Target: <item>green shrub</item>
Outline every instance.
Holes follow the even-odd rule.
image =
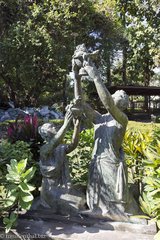
[[[155,137],[151,143],[146,150],[145,154],[147,159],[143,160],[144,175],[143,179],[144,191],[141,196],[140,199],[141,209],[142,207],[143,212],[147,214],[148,216],[152,218],[157,222],[157,225],[160,229],[160,141]],[[160,230],[154,238],[158,240],[160,235]],[[153,135],[156,136],[155,132]],[[159,137],[160,136],[156,137],[159,138]],[[157,129],[156,132],[157,134]]]
[[[135,131],[131,129],[126,132],[124,140],[124,148],[126,155],[126,161],[130,170],[129,173],[132,173],[132,178],[133,182],[137,182],[139,189],[139,200],[142,211],[148,216],[156,221],[158,226],[160,226],[160,128],[153,128],[152,132],[149,133],[145,132],[141,133],[140,131]],[[154,239],[159,239],[160,232],[158,232]]]
[[[36,171],[36,169],[39,170],[37,162],[33,158],[33,154],[31,153],[30,144],[26,142],[21,141],[17,141],[14,143],[12,143],[7,140],[1,140],[0,145],[0,208],[1,214],[5,215],[4,222],[6,226],[7,233],[16,223],[18,212],[21,208],[27,210],[31,205],[33,199],[33,195],[31,193],[34,189],[34,196],[38,195],[39,193],[38,189],[41,183],[41,176],[39,171]],[[28,181],[30,181],[32,185],[28,184]],[[32,187],[33,184],[36,187]]]
[[[12,143],[7,140],[1,140],[0,145],[0,170],[6,172],[6,163],[9,163],[11,159],[16,159],[18,161],[22,160],[20,159],[25,159],[27,158],[31,166],[33,164],[33,160],[32,158],[33,156],[30,149],[30,145],[27,143],[22,141],[18,141],[14,143]]]
[[[6,232],[9,232],[12,227],[15,226],[16,222],[19,212],[19,210],[28,210],[31,206],[32,201],[34,196],[30,193],[36,188],[34,187],[28,183],[33,177],[36,170],[35,166],[28,169],[27,168],[27,159],[22,160],[18,162],[14,159],[12,159],[8,165],[7,163],[7,173],[5,177],[3,178],[6,180],[4,185],[4,189],[3,193],[5,193],[5,197],[4,194],[2,199],[1,197],[1,211],[5,216],[3,220],[3,224],[4,223],[6,228]]]
[[[80,134],[80,138],[78,146],[74,151],[69,154],[69,161],[71,176],[73,183],[76,184],[85,185],[86,187],[87,182],[87,178],[89,166],[91,159],[92,152],[94,139],[93,138],[93,129],[86,129],[88,130],[83,130]],[[72,132],[71,132],[67,135],[66,139],[69,143],[72,135]]]
[[[139,130],[128,129],[125,134],[123,145],[123,147],[125,154],[125,160],[127,164],[128,168],[128,170],[129,182],[134,184],[137,185],[138,194],[140,194],[142,190],[143,186],[142,185],[142,180],[144,172],[143,165],[143,159],[145,159],[146,158],[145,153],[147,146],[151,143],[152,139],[151,133],[138,131]]]

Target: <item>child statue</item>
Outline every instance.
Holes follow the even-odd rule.
[[[62,127],[57,132],[53,124],[46,123],[39,128],[39,132],[46,142],[40,149],[40,170],[43,176],[42,181],[40,200],[41,200],[41,205],[47,208],[52,208],[52,213],[67,214],[72,214],[77,213],[78,209],[82,209],[85,201],[83,195],[83,194],[77,192],[72,186],[69,171],[67,156],[70,152],[74,150],[78,144],[80,127],[80,122],[79,118],[74,119],[73,114],[75,107],[73,104],[67,107],[67,110]],[[71,143],[67,144],[61,143],[69,126],[73,118],[74,125],[74,130]]]

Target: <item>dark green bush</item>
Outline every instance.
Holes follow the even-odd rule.
[[[6,164],[10,162],[11,159],[16,159],[18,161],[22,160],[20,159],[25,159],[27,158],[29,163],[32,164],[33,164],[33,156],[30,149],[30,145],[26,142],[21,141],[17,141],[14,143],[12,143],[7,140],[1,140],[0,145],[0,167],[1,171],[6,169]]]
[[[88,130],[83,130],[80,134],[80,138],[78,146],[74,151],[69,154],[69,161],[71,176],[73,183],[76,184],[85,185],[86,187],[87,182],[87,178],[89,166],[91,159],[92,152],[94,139],[93,138],[93,129],[86,129]],[[71,136],[72,136],[72,132],[71,132],[67,134],[66,141],[70,142]]]

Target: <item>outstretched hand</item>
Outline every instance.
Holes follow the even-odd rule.
[[[64,120],[64,124],[67,125],[70,123],[73,118],[73,114],[71,110],[71,107],[69,106],[68,105],[67,109]]]
[[[78,74],[80,69],[82,65],[82,62],[78,59],[74,59],[73,57],[72,62],[72,72],[75,72],[73,73]]]
[[[81,97],[77,98],[73,100],[73,105],[71,109],[71,110],[73,114],[73,116],[75,119],[80,118],[81,118],[82,112],[82,105],[81,101],[82,101]]]
[[[99,73],[98,70],[95,65],[89,58],[87,54],[84,54],[83,57],[83,67],[88,74],[89,77],[93,80],[98,77],[99,77]]]
[[[80,118],[73,118],[73,121],[74,127],[78,127],[80,123]]]

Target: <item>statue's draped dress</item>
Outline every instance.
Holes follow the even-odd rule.
[[[69,172],[68,161],[66,157],[66,146],[61,144],[56,148],[54,149],[53,150],[49,155],[47,159],[40,159],[40,170],[42,174],[43,178],[42,177],[41,197],[42,202],[43,200],[43,205],[53,206],[55,203],[59,198],[62,193],[66,193],[67,189],[69,189],[70,185],[71,185],[71,181]]]
[[[88,182],[87,191],[87,201],[88,205],[91,210],[99,210],[103,214],[109,213],[112,207],[112,214],[118,214],[119,209],[126,203],[127,189],[127,178],[126,169],[124,161],[124,155],[121,146],[125,131],[124,127],[119,123],[108,113],[104,115],[99,115],[95,122],[94,127],[95,134],[94,139],[95,139],[93,152],[92,155],[92,160],[90,165]]]

